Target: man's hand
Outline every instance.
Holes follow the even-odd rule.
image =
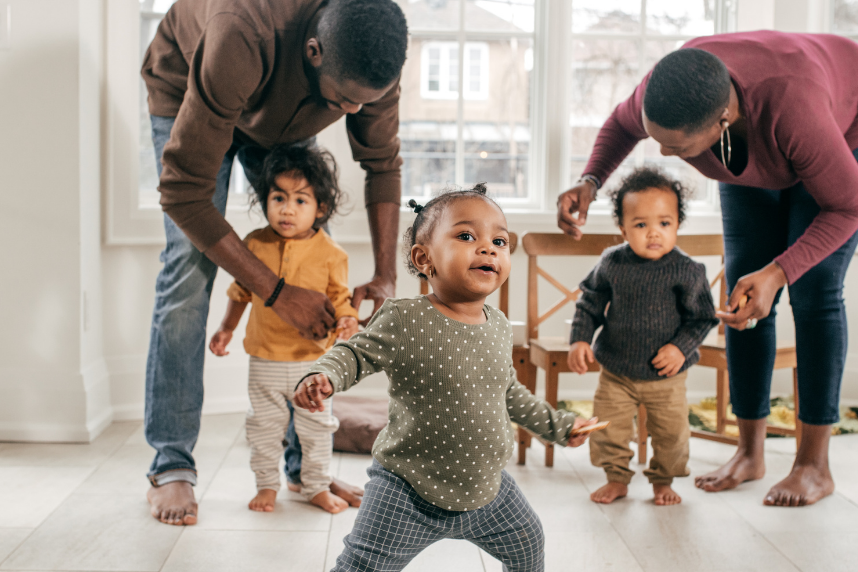
[[[226,349],[233,336],[233,331],[221,328],[213,335],[209,345],[209,349],[214,355],[222,357],[230,354]]]
[[[567,442],[567,446],[572,447],[577,447],[583,444],[587,439],[590,433],[579,434],[575,435],[575,431],[583,427],[596,424],[599,418],[595,417],[587,420],[579,416],[576,419],[570,432],[569,438]]]
[[[298,386],[293,396],[293,404],[297,406],[308,410],[312,413],[318,411],[324,411],[324,406],[322,402],[333,394],[333,388],[329,380],[325,374],[318,373],[307,377],[302,380]]]
[[[597,190],[594,184],[589,181],[583,181],[560,195],[557,202],[558,214],[557,213],[558,226],[563,232],[578,240],[584,235],[580,227],[586,223],[589,206],[596,196]],[[578,217],[573,217],[572,213],[577,213]]]
[[[350,316],[346,316],[339,319],[337,323],[337,340],[347,340],[356,333],[358,332],[358,322],[356,318]]]
[[[359,310],[361,303],[366,299],[370,299],[374,301],[374,307],[371,315],[360,322],[360,324],[365,326],[371,318],[381,307],[386,299],[394,297],[395,291],[395,279],[387,279],[377,276],[368,283],[355,288],[352,301],[352,306]]]
[[[747,275],[739,279],[732,291],[726,312],[720,311],[715,314],[725,324],[737,330],[744,330],[748,325],[749,319],[761,320],[769,315],[777,292],[788,283],[785,273],[776,262],[772,262],[760,270]],[[739,303],[743,296],[747,296],[747,302],[741,309]]]
[[[657,370],[660,376],[670,377],[676,375],[684,364],[686,360],[684,354],[680,351],[678,347],[669,343],[660,348],[656,356],[651,362]]]
[[[283,289],[272,307],[279,317],[296,328],[303,337],[314,340],[320,340],[326,338],[329,331],[333,329],[336,322],[335,315],[335,310],[330,300],[325,294],[291,285],[285,285]]]
[[[586,373],[589,369],[587,363],[594,363],[595,359],[592,349],[589,343],[582,341],[571,344],[567,357],[567,363],[571,371],[580,374]]]

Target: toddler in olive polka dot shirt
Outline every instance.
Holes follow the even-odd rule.
[[[541,525],[512,479],[503,470],[513,451],[514,435],[510,420],[520,423],[544,439],[562,445],[580,446],[587,437],[571,435],[572,429],[592,423],[567,412],[557,411],[517,382],[512,363],[512,330],[504,314],[485,304],[485,298],[507,279],[510,266],[506,221],[500,208],[485,196],[484,186],[472,190],[447,192],[423,207],[414,204],[418,217],[405,239],[411,271],[429,280],[433,294],[412,299],[388,299],[364,331],[339,344],[316,362],[296,390],[295,403],[312,411],[320,409],[322,400],[332,393],[346,390],[367,376],[384,370],[389,378],[389,423],[374,443],[372,476],[356,523],[334,570],[393,570],[403,566],[426,545],[445,537],[468,538],[499,558],[509,570],[542,570]],[[486,532],[494,540],[484,545],[478,541],[479,534],[444,533],[406,516],[410,509],[425,515],[425,510],[396,502],[395,519],[384,510],[396,496],[437,509],[437,518],[446,523],[472,511],[476,520],[498,513],[519,515],[505,520],[508,529]],[[496,541],[506,533],[510,534],[508,543]],[[381,521],[388,534],[378,535]],[[530,526],[533,534],[519,534]]]

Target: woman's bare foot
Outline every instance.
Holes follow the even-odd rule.
[[[810,505],[833,493],[835,489],[833,478],[827,468],[823,469],[812,466],[799,466],[795,465],[789,475],[770,489],[764,500],[764,505],[791,507]]]
[[[156,487],[151,487],[147,493],[147,498],[150,504],[151,514],[161,522],[173,525],[193,525],[197,523],[198,506],[195,499],[192,485],[185,481],[175,481]]]
[[[301,485],[299,484],[292,483],[288,481],[287,482],[287,487],[289,491],[297,493],[300,493],[301,489]]]
[[[254,511],[263,512],[272,512],[276,501],[277,491],[270,489],[263,489],[258,490],[257,494],[249,503],[249,508]]]
[[[595,491],[590,496],[591,501],[598,503],[605,504],[611,503],[615,500],[626,496],[628,492],[628,486],[625,484],[617,482],[608,482],[608,483]]]
[[[734,488],[743,482],[760,479],[765,475],[764,446],[766,431],[766,418],[751,420],[738,419],[738,423],[740,434],[738,447],[736,453],[725,465],[714,471],[695,478],[695,486],[707,492],[717,492]]]
[[[347,502],[349,506],[356,507],[360,507],[364,492],[362,488],[351,485],[336,478],[334,478],[330,486],[330,492]]]
[[[681,503],[681,497],[673,490],[669,484],[653,484],[654,499],[655,505],[664,506],[673,505]]]
[[[315,505],[332,514],[336,514],[345,510],[349,507],[349,503],[343,499],[326,490],[315,495],[310,501],[311,504]]]

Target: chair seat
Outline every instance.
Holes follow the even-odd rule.
[[[719,333],[717,329],[713,329],[704,340],[699,349],[701,358],[698,364],[702,366],[727,369],[726,354],[726,342],[724,333]],[[797,361],[795,345],[793,341],[778,340],[776,346],[776,351],[774,369],[791,369],[796,367]]]

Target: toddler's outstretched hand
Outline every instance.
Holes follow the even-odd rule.
[[[210,351],[217,356],[225,356],[229,354],[226,348],[232,338],[233,332],[229,330],[219,329],[212,337],[209,346]]]
[[[337,336],[337,340],[347,340],[356,333],[358,332],[358,322],[356,318],[348,316],[339,319],[336,326]]]
[[[567,363],[571,371],[582,375],[588,371],[588,363],[593,363],[595,360],[591,345],[586,342],[580,341],[572,344],[567,355]]]
[[[333,394],[333,388],[329,380],[325,374],[318,373],[304,378],[298,386],[293,397],[293,404],[297,406],[308,410],[312,413],[318,411],[324,411],[324,406],[322,402]]]
[[[656,356],[651,362],[657,370],[660,376],[670,377],[677,374],[685,362],[686,358],[679,348],[674,345],[669,343],[660,348]]]
[[[567,446],[572,447],[577,447],[583,444],[587,439],[590,433],[576,434],[574,432],[582,427],[593,425],[598,422],[598,418],[594,417],[590,419],[585,419],[579,416],[576,419],[570,432],[569,438],[567,442]]]

